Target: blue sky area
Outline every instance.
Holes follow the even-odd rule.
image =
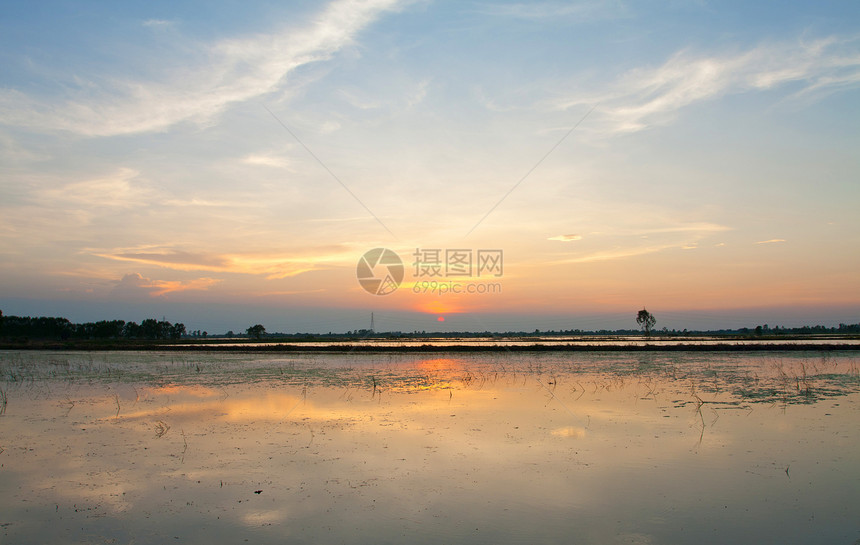
[[[253,321],[279,331],[344,331],[366,326],[373,310],[386,330],[635,328],[635,310],[647,306],[667,328],[860,322],[860,137],[860,4],[853,2],[457,2],[343,1],[331,2],[47,2],[6,4],[0,17],[0,308],[5,314],[66,316],[73,320],[162,318],[213,332],[244,329]],[[421,249],[504,250],[503,276],[430,277],[413,260]],[[385,296],[370,294],[356,280],[356,266],[364,251],[389,247],[402,258],[407,273],[399,290]],[[498,283],[492,293],[442,293],[425,289],[429,280],[467,285]]]

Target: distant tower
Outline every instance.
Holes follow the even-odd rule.
[[[370,330],[371,333],[374,333],[374,314],[372,311],[371,315]]]

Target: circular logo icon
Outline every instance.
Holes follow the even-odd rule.
[[[375,248],[364,253],[358,261],[356,273],[360,285],[368,292],[374,295],[387,295],[397,290],[404,278],[404,266],[398,255],[391,250],[384,248]]]

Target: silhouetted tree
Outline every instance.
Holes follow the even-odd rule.
[[[184,324],[180,323],[176,323],[170,327],[169,334],[171,339],[180,339],[186,332],[186,328]]]
[[[261,324],[257,324],[250,327],[246,330],[249,337],[252,337],[258,340],[266,333],[265,327]]]
[[[656,318],[649,312],[644,308],[638,312],[636,319],[637,324],[642,328],[646,336],[650,336],[651,330],[656,323]]]

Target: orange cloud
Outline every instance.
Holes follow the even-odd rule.
[[[199,291],[207,290],[211,287],[221,282],[221,280],[206,277],[194,279],[186,282],[178,281],[154,280],[144,277],[139,273],[131,273],[124,276],[116,285],[113,289],[111,293],[123,295],[147,295],[153,297],[159,297],[170,293],[194,290]]]
[[[559,235],[548,238],[547,240],[554,241],[558,241],[567,242],[581,240],[583,236],[576,234],[567,234],[563,235]]]
[[[415,310],[432,314],[452,314],[466,312],[461,307],[452,302],[446,301],[433,300],[419,303]]]
[[[291,277],[314,270],[321,270],[353,261],[353,256],[350,250],[339,246],[293,250],[286,252],[272,252],[253,254],[225,254],[190,252],[165,248],[119,249],[108,251],[92,251],[93,255],[112,260],[159,266],[182,271],[200,271],[223,272],[259,275],[265,275],[267,279],[279,279]]]

